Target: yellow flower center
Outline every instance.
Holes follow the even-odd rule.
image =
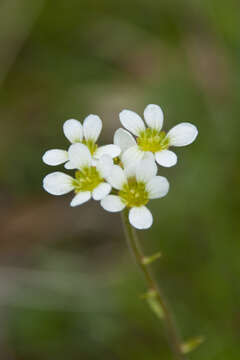
[[[169,140],[166,136],[166,133],[163,131],[159,131],[155,129],[149,128],[145,129],[147,130],[142,131],[137,139],[137,141],[139,148],[143,151],[149,151],[154,153],[160,151],[167,149],[169,146]]]
[[[81,170],[76,171],[75,175],[75,179],[73,180],[73,184],[76,193],[86,191],[93,191],[103,180],[95,166],[90,166],[92,167],[86,167]]]
[[[149,200],[149,195],[146,189],[146,186],[144,182],[137,182],[136,178],[133,177],[128,179],[128,182],[124,184],[123,188],[120,190],[118,194],[127,207],[131,208],[132,207],[139,207],[147,204]]]
[[[96,151],[98,146],[97,145],[93,140],[90,139],[86,140],[85,137],[82,141],[83,144],[87,146],[91,154],[91,155],[95,155],[94,154]]]

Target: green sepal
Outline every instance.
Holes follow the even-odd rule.
[[[200,336],[198,337],[192,338],[190,339],[186,342],[181,345],[181,347],[183,354],[186,354],[191,352],[197,348],[198,346],[204,342],[204,337]]]
[[[159,252],[156,252],[158,253],[151,255],[153,256],[145,256],[142,258],[142,262],[144,265],[148,265],[150,264],[161,257],[163,255]]]

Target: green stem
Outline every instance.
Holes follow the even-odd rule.
[[[139,242],[136,232],[129,222],[128,215],[129,211],[126,208],[122,213],[122,220],[129,246],[133,253],[136,261],[143,273],[146,280],[148,286],[148,290],[149,294],[154,294],[154,298],[159,308],[162,312],[162,316],[168,337],[169,343],[176,360],[187,360],[186,356],[183,353],[181,347],[181,340],[179,336],[171,313],[165,299],[150,270],[148,265],[143,262],[144,257]]]

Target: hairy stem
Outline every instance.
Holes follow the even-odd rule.
[[[129,222],[128,215],[129,212],[126,208],[122,213],[122,219],[125,232],[128,242],[129,246],[132,251],[136,261],[143,273],[147,283],[149,296],[154,296],[154,301],[156,305],[162,312],[162,316],[161,316],[165,326],[168,338],[169,344],[171,348],[176,360],[187,360],[186,356],[183,353],[181,347],[181,340],[179,336],[171,313],[164,297],[149,268],[149,266],[144,260],[145,258],[141,249],[138,238],[136,232]]]

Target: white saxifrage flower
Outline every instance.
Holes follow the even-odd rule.
[[[153,221],[152,214],[146,206],[150,199],[154,199],[163,197],[168,193],[169,187],[168,181],[165,177],[157,176],[157,167],[152,156],[140,161],[135,168],[131,167],[131,172],[128,168],[122,169],[119,165],[114,165],[108,180],[112,187],[117,190],[117,195],[109,195],[101,200],[101,206],[106,210],[112,212],[117,212],[122,211],[126,206],[129,210],[129,220],[132,226],[138,229],[146,229],[151,227]]]
[[[93,165],[93,160],[89,148],[83,144],[77,143],[71,145],[68,152],[69,160],[74,168],[78,169],[75,173],[75,178],[61,172],[56,172],[48,174],[43,180],[43,186],[46,191],[53,195],[62,195],[74,191],[75,195],[71,202],[71,206],[81,205],[92,198],[95,200],[101,200],[111,192],[111,185],[104,180],[110,176],[113,165],[113,159],[108,155],[104,155],[99,159],[94,161],[95,165]]]
[[[74,119],[70,119],[65,122],[63,126],[63,130],[66,137],[72,144],[77,143],[81,143],[85,144],[88,148],[92,156],[94,161],[98,159],[103,155],[108,155],[112,158],[119,156],[121,149],[117,145],[111,144],[106,145],[98,147],[96,143],[100,135],[102,128],[102,120],[96,115],[88,115],[84,120],[82,125],[79,121]],[[54,166],[59,165],[65,163],[65,169],[74,169],[74,165],[69,161],[69,155],[68,151],[60,149],[52,149],[45,152],[43,156],[43,162],[49,165]]]
[[[158,164],[167,167],[171,167],[177,163],[177,157],[175,153],[169,150],[169,147],[174,146],[179,147],[191,144],[196,138],[198,134],[198,130],[193,124],[186,122],[181,123],[172,128],[167,134],[162,130],[163,122],[163,113],[161,109],[158,105],[150,104],[144,109],[144,117],[147,127],[141,117],[135,112],[128,110],[124,110],[119,114],[121,123],[127,130],[121,128],[116,131],[114,137],[114,144],[119,146],[122,151],[121,159],[126,166],[128,166],[144,158],[146,152],[150,152],[154,154],[155,159]],[[136,141],[132,135],[132,134],[136,137]]]

